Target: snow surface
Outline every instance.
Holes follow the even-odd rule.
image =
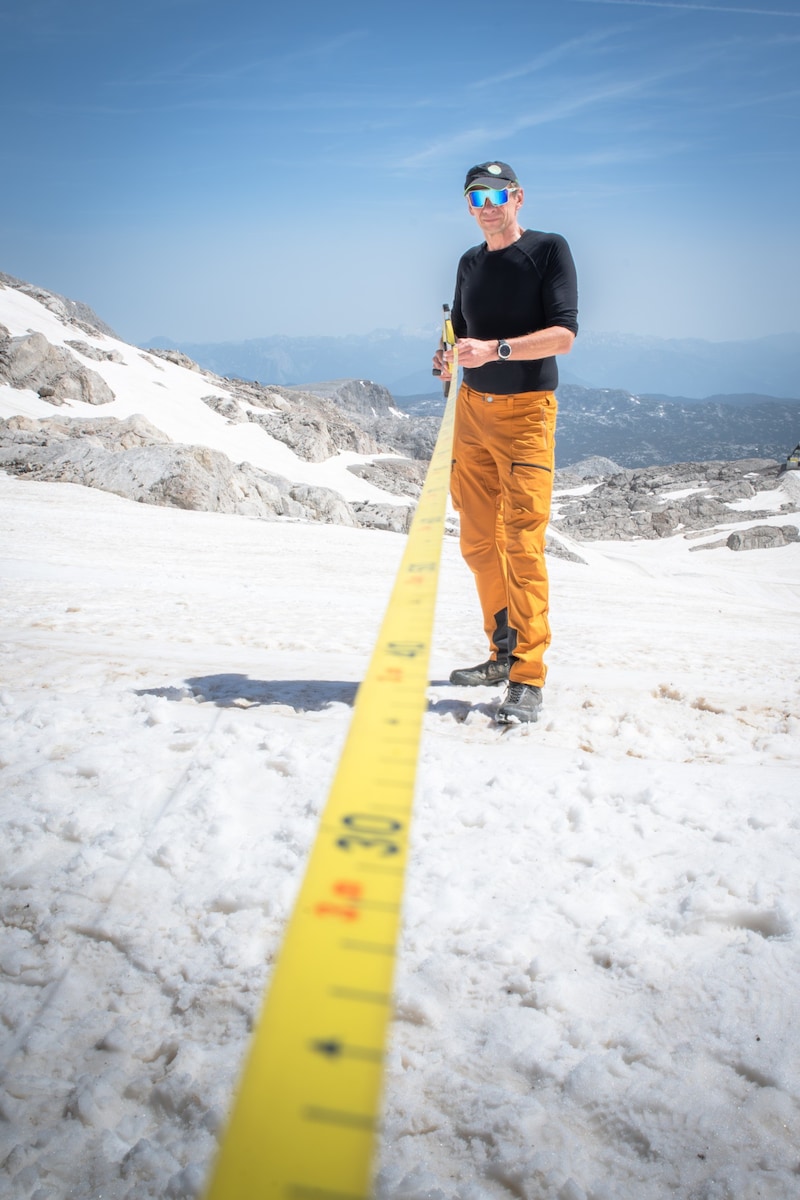
[[[449,670],[484,657],[473,585],[453,540],[446,539],[397,980],[376,1197],[391,1200],[783,1200],[800,1194],[800,961],[798,635],[800,543],[769,551],[691,553],[692,539],[581,545],[586,564],[551,561],[554,637],[541,723],[502,732],[491,720],[500,692],[449,687]],[[0,1196],[21,1200],[189,1200],[200,1195],[348,724],[404,545],[399,534],[155,508],[75,486],[0,476],[0,811],[2,815],[0,923]],[[54,343],[73,337],[122,352],[128,367],[86,361],[120,391],[115,405],[51,407],[33,394],[0,388],[0,411],[38,416],[125,416],[138,411],[178,440],[204,442],[296,479],[371,494],[337,459],[308,465],[255,426],[231,426],[198,399],[212,389],[204,377],[63,324],[33,299],[0,287],[0,319],[15,335],[37,327]]]
[[[681,539],[587,546],[588,565],[552,560],[554,640],[542,722],[503,733],[490,720],[499,692],[450,688],[448,671],[483,656],[472,582],[451,539],[446,540],[398,973],[377,1196],[393,1200],[653,1200],[666,1196],[728,1200],[795,1197],[800,1187],[798,1021],[800,1016],[797,611],[800,598],[800,544],[773,551],[693,553]],[[328,787],[404,544],[400,535],[154,508],[67,484],[34,483],[0,475],[2,591],[0,749],[3,776],[0,1193],[18,1200],[122,1200],[199,1195]]]
[[[778,512],[787,499],[787,488],[783,487],[767,491],[758,492],[755,496],[728,502],[730,509],[743,512],[772,509]],[[783,484],[788,481],[784,477]]]

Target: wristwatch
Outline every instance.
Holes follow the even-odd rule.
[[[498,342],[498,347],[497,351],[498,357],[502,360],[507,360],[512,355],[512,348],[506,340],[500,339]]]

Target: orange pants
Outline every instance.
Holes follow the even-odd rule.
[[[457,400],[450,496],[460,516],[461,553],[474,575],[492,658],[510,656],[511,680],[542,686],[547,672],[542,658],[552,639],[548,620],[549,587],[544,548],[552,495],[557,401],[553,392],[535,392],[497,396],[477,392],[462,383]]]

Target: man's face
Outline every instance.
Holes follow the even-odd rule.
[[[490,200],[486,199],[482,207],[477,209],[468,204],[471,212],[476,221],[484,233],[494,235],[502,233],[516,225],[517,215],[522,205],[524,196],[522,187],[515,190],[509,190],[509,197],[507,203],[502,205],[493,205]]]

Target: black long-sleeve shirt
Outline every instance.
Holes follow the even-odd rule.
[[[455,336],[487,340],[516,337],[557,325],[577,333],[577,281],[574,263],[566,240],[557,234],[525,230],[517,241],[505,248],[492,251],[484,243],[467,251],[459,262],[452,316]],[[517,360],[493,361],[483,366],[464,370],[464,380],[474,390],[502,395],[531,391],[552,391],[558,385],[558,371],[555,356],[534,360]]]

